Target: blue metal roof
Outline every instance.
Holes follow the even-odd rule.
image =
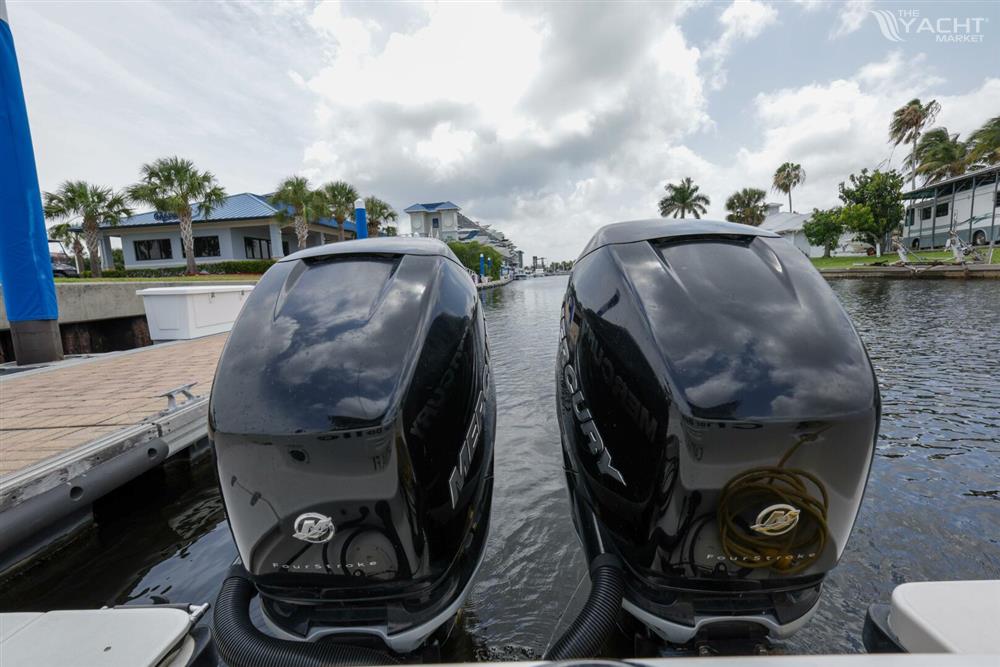
[[[274,216],[277,210],[264,199],[251,193],[242,193],[229,196],[205,218],[194,205],[192,222],[269,218]],[[151,211],[134,215],[119,222],[117,226],[139,226],[176,224],[178,220],[175,214]]]
[[[268,197],[249,193],[241,193],[226,197],[220,205],[211,211],[207,218],[202,216],[196,205],[192,206],[193,212],[192,223],[234,220],[268,219],[275,217],[279,209],[271,203]],[[155,211],[150,211],[135,215],[120,221],[117,226],[162,226],[178,224],[178,218],[174,214]],[[316,224],[336,229],[337,225],[333,218],[321,218]],[[345,231],[356,232],[353,221],[345,221],[344,226]],[[102,227],[111,227],[103,222]]]
[[[448,210],[460,210],[460,207],[449,201],[443,201],[445,202],[421,203],[414,204],[403,210],[407,213],[420,212],[434,212]]]

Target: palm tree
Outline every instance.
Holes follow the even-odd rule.
[[[130,199],[150,205],[160,212],[174,213],[178,218],[182,243],[186,259],[186,273],[191,276],[197,273],[194,251],[192,220],[193,208],[197,208],[203,219],[207,219],[211,212],[221,204],[226,197],[225,190],[219,185],[211,172],[198,170],[191,161],[174,156],[158,159],[151,163],[143,165],[141,169],[141,182],[128,187],[128,195]]]
[[[368,237],[378,236],[381,226],[391,221],[397,220],[398,215],[394,209],[386,202],[374,196],[365,197],[365,205],[367,217]]]
[[[917,145],[923,128],[932,124],[940,110],[940,104],[933,100],[923,105],[919,99],[915,98],[894,112],[890,125],[889,132],[891,141],[897,146],[902,143],[908,143],[912,145],[911,154],[909,161],[911,169],[911,189],[915,189],[916,163]]]
[[[959,140],[959,134],[949,134],[947,128],[941,127],[930,130],[922,137],[916,149],[915,157],[917,161],[916,172],[927,176],[929,182],[964,174],[968,165],[969,152],[967,144]]]
[[[101,277],[99,224],[117,225],[120,219],[132,215],[125,196],[108,188],[89,184],[83,181],[65,181],[55,193],[44,192],[44,215],[50,219],[81,218],[84,237],[90,259],[91,273],[94,277]]]
[[[308,179],[301,176],[290,176],[280,183],[276,191],[271,197],[272,203],[279,208],[276,218],[283,223],[291,220],[294,226],[298,249],[301,250],[307,248],[308,230],[309,223],[319,217],[321,203],[317,207],[315,194],[309,187]]]
[[[353,216],[355,201],[358,197],[358,192],[353,186],[344,181],[334,181],[323,186],[322,190],[328,210],[337,223],[340,241],[344,241],[344,222]]]
[[[74,230],[70,222],[65,222],[52,226],[48,231],[49,237],[53,239],[61,242],[64,246],[68,246],[73,256],[77,272],[82,276],[84,269],[83,260],[84,246],[81,235]]]
[[[684,177],[679,184],[668,183],[664,188],[668,194],[659,201],[660,216],[664,217],[685,218],[687,213],[691,213],[696,219],[700,219],[701,215],[706,213],[710,200],[707,196],[699,193],[699,186],[695,185],[690,177]]]
[[[729,221],[758,227],[763,221],[766,213],[765,199],[767,194],[764,190],[756,188],[743,188],[730,196],[725,203],[725,207],[729,214],[725,217]]]
[[[789,212],[793,212],[791,191],[795,187],[805,182],[806,174],[800,164],[788,162],[784,162],[776,171],[773,178],[772,188],[776,191],[782,192],[788,195],[789,205]]]
[[[988,121],[971,135],[968,142],[970,149],[969,158],[971,162],[986,165],[1000,164],[1000,116],[996,116]]]

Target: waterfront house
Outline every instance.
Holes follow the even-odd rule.
[[[450,201],[428,203],[416,203],[403,210],[410,215],[411,231],[414,236],[436,238],[446,241],[475,241],[493,248],[499,253],[507,266],[523,266],[523,254],[519,253],[512,241],[508,240],[502,232],[495,230],[489,225],[478,222],[461,213],[461,208]]]
[[[428,203],[416,203],[403,210],[410,215],[411,229],[412,233],[417,236],[440,239],[444,242],[458,240],[458,218],[460,207],[449,201]]]
[[[242,193],[229,196],[205,218],[195,208],[192,222],[196,262],[201,263],[235,260],[279,258],[296,251],[298,246],[292,221],[277,219],[279,209],[265,196],[248,193]],[[126,269],[159,268],[184,266],[185,262],[177,216],[171,213],[151,211],[132,216],[119,222],[117,226],[105,225],[100,226],[102,266],[112,268],[112,238],[120,239]],[[336,220],[327,218],[310,225],[307,248],[339,240]],[[345,239],[355,239],[354,222],[344,221]]]
[[[513,242],[507,239],[503,232],[494,229],[489,225],[475,221],[460,213],[458,215],[459,241],[475,241],[495,249],[501,256],[505,264],[512,267],[518,266],[518,257],[516,247]]]
[[[813,258],[824,256],[824,247],[810,244],[804,233],[803,225],[811,219],[811,213],[780,212],[781,203],[768,203],[766,216],[760,227],[778,234],[791,243],[807,256]],[[841,256],[864,255],[867,247],[863,244],[855,241],[853,232],[845,232],[832,250],[831,254]]]

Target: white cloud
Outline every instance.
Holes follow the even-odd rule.
[[[360,189],[377,189],[400,209],[416,201],[457,200],[468,215],[494,224],[528,252],[568,259],[579,250],[596,227],[618,218],[648,216],[662,182],[663,162],[672,144],[711,125],[699,72],[700,51],[688,45],[675,20],[680,10],[655,5],[653,14],[638,6],[520,6],[447,4],[428,7],[426,19],[413,32],[389,34],[383,45],[355,55],[338,56],[307,80],[315,96],[318,138],[305,153],[310,176],[317,180],[343,176],[345,162]]]
[[[466,5],[444,3],[430,7],[428,24],[413,33],[393,33],[381,53],[370,53],[370,28],[363,21],[343,18],[326,4],[318,5],[309,23],[321,25],[342,47],[334,60],[309,80],[313,90],[334,104],[348,102],[355,105],[379,102],[413,106],[429,100],[444,100],[460,104],[471,103],[489,118],[501,121],[511,117],[514,107],[538,71],[542,34],[527,21],[492,4]]]
[[[892,159],[898,165],[905,149],[892,149],[886,131],[892,110],[914,97],[937,98],[944,108],[938,121],[964,136],[1000,107],[1000,78],[958,92],[933,73],[947,71],[953,48],[915,56],[904,50],[877,55],[885,44],[873,30],[867,65],[847,68],[842,57],[821,45],[838,5],[827,1],[828,15],[794,9],[794,17],[815,32],[817,49],[806,57],[829,58],[818,71],[836,72],[821,79],[799,66],[782,72],[783,89],[762,89],[747,97],[745,86],[722,88],[708,102],[705,91],[723,86],[726,65],[749,43],[765,56],[779,43],[766,32],[778,22],[777,6],[753,0],[718,7],[695,3],[394,4],[390,3],[161,3],[40,5],[16,2],[11,7],[42,187],[50,190],[69,177],[120,187],[135,180],[140,163],[176,152],[215,172],[230,192],[266,192],[287,175],[301,172],[317,184],[330,179],[348,179],[365,194],[377,194],[400,210],[413,202],[452,199],[470,215],[502,230],[528,253],[561,260],[575,256],[598,226],[614,221],[654,216],[665,182],[691,176],[712,199],[709,216],[724,217],[724,198],[742,186],[768,187],[776,165],[792,159],[807,168],[808,182],[794,194],[797,210],[836,204],[836,184],[853,171]],[[697,49],[681,27],[707,21],[718,38]],[[865,16],[856,2],[835,19],[848,30]],[[746,110],[734,119],[732,113],[709,116],[711,108]],[[989,58],[983,55],[981,72],[990,76]]]
[[[296,23],[273,21],[268,5],[209,5],[134,3],[115,5],[52,2],[44,4],[20,3],[9,6],[26,98],[42,190],[53,190],[65,179],[83,179],[118,188],[137,180],[141,163],[174,153],[193,160],[201,168],[215,172],[230,192],[268,192],[280,178],[299,168],[312,106],[287,73],[301,69],[321,45]]]
[[[456,130],[449,121],[436,125],[429,139],[420,140],[416,144],[416,157],[420,160],[433,166],[437,178],[446,177],[452,173],[455,168],[470,156],[478,142],[478,135],[474,132],[467,130]]]
[[[840,6],[840,11],[835,25],[830,32],[830,38],[835,39],[849,34],[858,30],[869,15],[872,4],[872,0],[849,0]]]
[[[726,81],[725,61],[736,44],[756,38],[769,26],[777,21],[777,11],[771,6],[756,0],[734,0],[732,4],[723,11],[718,20],[723,29],[721,35],[706,49],[705,54],[712,64],[711,87],[717,90],[722,88]]]
[[[837,205],[837,184],[862,168],[900,168],[908,148],[894,148],[888,137],[888,127],[893,111],[915,97],[938,99],[943,108],[937,122],[954,131],[966,133],[978,127],[1000,107],[1000,78],[986,78],[979,87],[957,94],[943,96],[941,88],[947,82],[929,72],[923,56],[906,59],[896,52],[887,55],[884,60],[867,64],[850,77],[758,94],[754,104],[761,140],[760,145],[739,147],[734,165],[719,170],[705,180],[702,188],[723,196],[713,200],[712,215],[722,215],[723,197],[741,186],[759,187],[768,190],[774,170],[787,159],[802,164],[808,175],[806,183],[793,192],[793,203],[798,212]],[[776,201],[783,201],[781,196],[771,193]],[[728,181],[728,185],[716,185],[720,180]]]
[[[342,58],[356,59],[369,53],[372,47],[372,33],[380,28],[377,23],[356,18],[344,16],[340,2],[328,2],[317,4],[308,18],[308,24],[325,36],[333,39],[337,45],[337,55]]]

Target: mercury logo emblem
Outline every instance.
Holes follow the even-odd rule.
[[[763,535],[770,536],[782,535],[790,531],[797,525],[801,511],[788,504],[775,504],[765,508],[759,513],[755,524],[751,526],[752,530]]]
[[[324,543],[330,540],[334,536],[336,529],[331,518],[319,513],[310,512],[299,515],[294,522],[294,532],[293,537],[300,540],[312,543]]]

